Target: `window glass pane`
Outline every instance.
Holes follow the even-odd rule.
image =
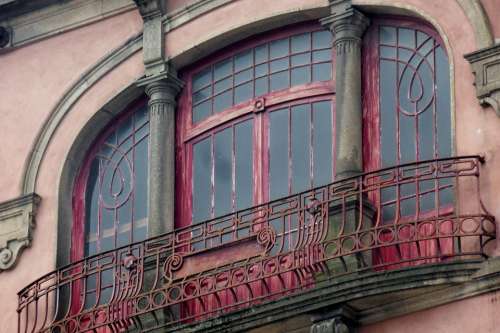
[[[380,57],[385,58],[395,59],[396,57],[396,48],[394,47],[381,46],[380,49]]]
[[[215,81],[227,76],[231,74],[232,72],[232,60],[231,58],[222,61],[214,65],[214,79]]]
[[[235,210],[244,209],[251,206],[253,202],[252,198],[253,190],[253,120],[248,120],[235,126],[235,193],[236,205]]]
[[[310,105],[308,104],[303,105],[293,106],[291,109],[291,152],[292,172],[291,177],[292,193],[297,193],[305,190],[310,187],[311,183],[310,171],[310,140],[311,136],[310,131]]]
[[[311,42],[310,33],[305,33],[300,35],[292,36],[291,39],[291,52],[293,53],[297,53],[309,50]]]
[[[211,87],[207,87],[207,88],[201,90],[193,94],[193,103],[196,104],[210,97],[211,95]]]
[[[134,220],[146,218],[147,214],[147,199],[148,191],[148,138],[146,137],[136,145],[135,152],[134,161],[135,175],[135,193],[136,198],[134,201]]]
[[[284,38],[286,39],[275,40],[277,41],[272,41],[270,44],[270,55],[271,59],[273,59],[286,56],[289,52],[289,42],[288,38]]]
[[[398,28],[398,41],[399,45],[413,49],[415,48],[415,30],[411,29],[402,28]]]
[[[248,50],[235,55],[234,60],[235,71],[239,71],[243,69],[247,68],[253,65],[253,54],[252,50]]]
[[[230,88],[231,86],[232,88],[232,77],[231,77],[224,79],[215,83],[214,88],[214,94],[217,94]]]
[[[237,104],[241,102],[246,101],[252,98],[253,96],[253,82],[249,82],[235,88],[235,104]]]
[[[381,134],[380,138],[382,167],[387,167],[397,164],[398,140],[396,131],[396,127],[398,114],[396,106],[397,101],[396,96],[397,87],[396,84],[397,71],[395,62],[382,60],[380,62],[380,102]]]
[[[210,211],[212,194],[211,181],[212,164],[211,151],[211,145],[210,138],[207,138],[193,145],[193,192],[193,222],[199,222],[207,219],[211,217],[211,213]]]
[[[252,76],[253,72],[252,69],[248,69],[248,70],[243,71],[235,75],[235,85],[251,80],[253,78]]]
[[[310,75],[310,67],[308,66],[303,66],[305,67],[300,67],[292,69],[291,72],[291,86],[299,85],[309,83],[311,80]]]
[[[255,95],[256,97],[268,93],[268,78],[266,77],[262,78],[260,78],[256,80],[255,85]]]
[[[215,216],[223,215],[232,211],[232,150],[233,146],[232,137],[232,129],[231,127],[215,134],[214,139],[214,180],[215,202],[214,212]]]
[[[86,196],[86,224],[87,234],[93,234],[97,233],[98,224],[99,204],[99,190],[98,186],[99,176],[99,159],[95,158],[92,162],[87,183]]]
[[[415,117],[409,117],[405,115],[400,115],[399,120],[400,146],[401,144],[401,158],[400,163],[407,163],[412,162],[418,160],[416,153],[416,138]]]
[[[202,88],[207,85],[211,82],[211,69],[210,67],[198,73],[193,76],[192,87],[193,91],[196,91]]]
[[[305,53],[301,54],[295,55],[291,57],[291,63],[292,67],[308,64],[310,63],[310,53]]]
[[[381,26],[379,32],[380,44],[396,45],[396,28],[387,26]]]
[[[319,64],[314,64],[313,67],[313,81],[324,81],[331,80],[332,74],[331,76],[332,64],[330,63],[323,63]]]
[[[451,137],[452,139],[451,120],[450,97],[450,78],[448,58],[442,47],[438,47],[435,52],[436,62],[436,85],[437,89],[436,100],[437,128],[438,138],[438,153],[440,157],[447,157],[452,155],[452,144]]]
[[[284,89],[289,87],[289,75],[288,71],[284,71],[286,72],[281,72],[273,74],[270,77],[270,90],[273,91]]]
[[[327,50],[314,51],[312,55],[313,57],[313,62],[319,62],[330,61],[331,59],[332,53],[331,49],[327,49]]]
[[[267,63],[265,64],[259,65],[255,67],[255,75],[256,77],[260,77],[268,74],[268,65]]]
[[[214,98],[214,111],[215,113],[220,112],[232,106],[232,89],[230,90],[225,92],[219,95]]]
[[[267,61],[268,59],[268,45],[266,44],[258,46],[255,49],[255,58],[256,64],[262,63]]]
[[[288,68],[289,62],[288,58],[283,58],[285,59],[282,59],[271,61],[270,66],[270,72],[273,73],[284,70]]]
[[[193,122],[196,123],[210,116],[211,114],[212,101],[211,100],[207,100],[207,101],[193,107]]]
[[[288,134],[289,130],[288,126],[289,122],[288,115],[288,109],[280,109],[269,114],[270,129],[269,130],[269,178],[270,178],[269,182],[270,190],[269,188],[270,200],[275,199],[288,194],[288,157],[289,147]]]
[[[331,101],[314,102],[312,107],[313,113],[313,153],[314,157],[313,161],[314,187],[324,185],[329,183],[332,181],[333,167],[332,149],[333,145],[333,127],[331,107]]]
[[[332,46],[332,36],[331,32],[327,31],[316,31],[318,32],[313,32],[313,49],[327,48],[331,48]]]

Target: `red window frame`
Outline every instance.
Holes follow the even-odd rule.
[[[220,130],[225,126],[244,119],[253,117],[254,144],[253,165],[255,171],[253,195],[254,204],[266,202],[268,195],[265,190],[269,186],[265,170],[269,167],[268,160],[263,153],[268,142],[264,134],[268,129],[264,114],[281,106],[289,104],[293,105],[328,99],[331,99],[334,109],[335,77],[335,52],[332,46],[332,80],[312,82],[269,93],[262,96],[253,98],[228,108],[196,123],[192,122],[192,80],[194,75],[209,66],[241,52],[255,47],[261,44],[307,32],[321,31],[325,30],[318,22],[306,22],[253,37],[234,44],[229,51],[225,50],[218,52],[191,66],[180,73],[181,77],[187,84],[180,96],[176,122],[176,192],[177,196],[176,205],[176,228],[184,227],[191,224],[192,200],[192,143],[197,141],[209,134]]]

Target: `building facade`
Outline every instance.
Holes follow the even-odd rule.
[[[1,332],[417,332],[499,332],[500,265],[496,226],[500,211],[497,187],[500,183],[499,137],[500,115],[500,2],[496,0],[288,0],[278,1],[244,0],[0,0],[0,162],[0,322]]]

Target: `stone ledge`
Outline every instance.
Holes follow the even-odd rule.
[[[494,264],[497,259],[486,261],[469,261],[435,264],[381,272],[369,272],[340,278],[319,284],[313,289],[297,295],[281,297],[279,300],[271,301],[248,308],[232,312],[201,323],[180,325],[173,327],[157,329],[153,332],[196,332],[211,333],[234,332],[271,332],[282,333],[292,331],[302,332],[306,327],[310,327],[311,321],[317,313],[346,306],[352,309],[354,318],[359,325],[363,325],[426,309],[498,289],[500,289],[500,263]],[[429,297],[430,292],[440,297]],[[282,330],[278,327],[287,327],[287,330]],[[479,272],[487,272],[486,275]]]
[[[37,194],[33,193],[1,203],[0,204],[0,273],[5,270],[10,269],[14,267],[21,252],[25,247],[31,246],[32,235],[32,231],[35,226],[35,216],[38,205],[40,201],[40,197]]]

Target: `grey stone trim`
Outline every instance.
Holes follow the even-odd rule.
[[[35,217],[40,198],[37,194],[32,193],[1,203],[0,204],[0,273],[5,270],[10,269],[14,267],[23,249],[31,245],[32,233],[35,226]]]
[[[175,116],[176,102],[175,98],[183,86],[183,82],[172,74],[164,73],[164,74],[152,77],[147,77],[138,81],[138,86],[145,87],[145,91],[149,98],[148,105],[150,118],[149,151],[149,173],[148,232],[150,237],[174,230],[175,184]]]
[[[327,311],[319,315],[313,315],[311,319],[314,322],[311,326],[310,333],[354,333],[356,324],[356,311],[349,307],[344,305],[345,306],[340,306],[332,311]]]
[[[135,6],[132,0],[75,0],[71,1],[58,1],[51,5],[28,12],[18,16],[0,18],[0,26],[8,27],[12,32],[11,43],[1,51],[7,51],[15,47],[21,46],[41,39],[56,35],[75,28],[121,13],[134,9]]]
[[[331,15],[320,20],[322,24],[328,27],[334,35],[334,42],[337,54],[336,67],[336,152],[335,160],[336,164],[336,179],[353,176],[363,171],[362,158],[362,116],[361,73],[361,47],[363,34],[369,24],[369,20],[360,12],[352,7],[351,0],[330,0]]]
[[[500,44],[497,44],[490,47],[482,49],[466,55],[465,58],[471,63],[472,71],[475,75],[475,85],[477,97],[482,106],[491,106],[500,118]]]
[[[310,321],[318,320],[318,313],[327,313],[333,309],[349,307],[349,324],[353,326],[365,325],[445,304],[500,289],[500,259],[491,259],[495,264],[491,262],[468,262],[442,263],[381,272],[367,272],[326,281],[303,293],[293,296],[284,297],[240,310],[200,323],[180,325],[176,327],[159,329],[153,332],[200,332],[207,333],[246,332],[252,329],[260,328],[259,332],[275,332],[267,330],[267,326],[277,322],[284,322],[308,313]],[[310,327],[311,323],[303,323],[303,327]]]
[[[490,46],[494,43],[494,39],[490,24],[488,17],[485,12],[484,8],[480,0],[456,0],[461,7],[471,23],[475,32],[477,42],[477,46],[479,49],[484,48]]]
[[[81,76],[62,96],[54,109],[50,113],[48,118],[44,123],[40,131],[35,140],[25,167],[22,180],[22,192],[25,194],[35,192],[37,177],[40,164],[46,152],[48,146],[54,134],[58,127],[72,107],[87,90],[125,60],[141,49],[142,43],[142,34],[132,38],[119,48],[116,49],[106,56],[92,68]]]

